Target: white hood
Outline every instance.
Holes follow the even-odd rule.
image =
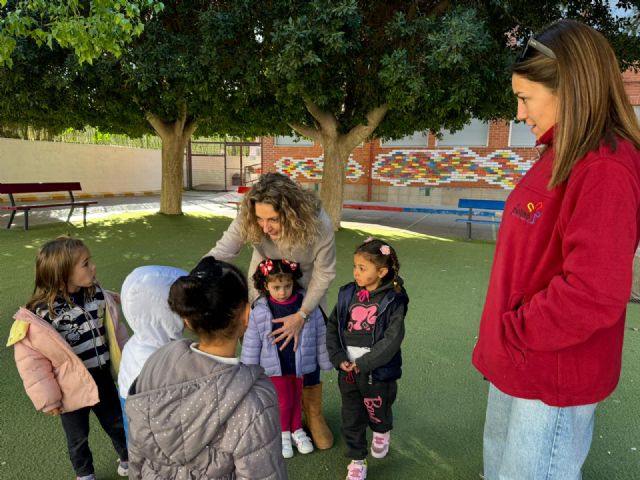
[[[140,372],[147,358],[159,348],[174,340],[182,338],[184,326],[183,320],[176,314],[171,311],[168,304],[168,295],[171,286],[178,277],[188,275],[188,272],[177,268],[165,266],[145,266],[134,269],[126,278],[121,290],[122,309],[127,322],[134,333],[123,349],[118,381],[120,395],[125,399],[131,385]]]

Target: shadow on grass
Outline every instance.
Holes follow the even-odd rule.
[[[370,460],[370,479],[410,478],[456,480],[477,479],[482,467],[482,429],[487,385],[470,364],[470,355],[475,341],[495,245],[491,242],[453,240],[373,226],[369,228],[360,225],[355,229],[342,229],[336,234],[337,276],[328,293],[329,307],[334,304],[339,286],[352,280],[352,254],[357,245],[370,235],[378,236],[389,242],[397,251],[410,300],[403,351],[404,365],[394,412],[395,424],[391,453],[384,460]],[[88,243],[96,264],[98,277],[105,288],[119,291],[124,278],[136,267],[150,264],[171,265],[190,270],[217,241],[230,223],[229,218],[189,213],[179,216],[142,213],[133,213],[89,221],[88,227],[58,223],[34,226],[32,230],[0,232],[0,269],[2,273],[0,303],[0,332],[7,336],[14,311],[27,299],[33,288],[35,255],[42,243],[68,232]],[[0,349],[0,363],[5,369],[0,378],[1,405],[0,450],[0,478],[6,480],[71,478],[73,474],[66,456],[65,440],[58,420],[36,412],[26,396],[14,365],[12,349]],[[584,472],[583,479],[629,480],[637,478],[639,455],[638,448],[640,381],[638,358],[640,354],[640,333],[629,329],[624,347],[625,365],[619,389],[599,408],[593,447]],[[287,462],[291,479],[327,479],[344,478],[348,461],[343,455],[344,443],[340,437],[340,400],[334,372],[323,373],[325,413],[336,437],[336,446],[329,450],[296,456]],[[106,436],[94,421],[90,440],[98,478],[115,479],[115,454]],[[640,305],[629,305],[629,321],[632,328],[640,326]],[[244,246],[235,262],[246,271],[250,259],[250,248]],[[25,451],[38,462],[25,461]]]

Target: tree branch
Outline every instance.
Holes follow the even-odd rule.
[[[170,126],[166,123],[158,116],[148,111],[145,115],[146,120],[148,121],[157,133],[161,138],[165,138],[169,136],[171,132]]]
[[[442,15],[446,10],[450,8],[451,4],[450,0],[443,0],[439,2],[431,9],[430,13],[429,11],[429,16],[434,17]]]
[[[186,102],[181,102],[178,107],[178,113],[176,121],[174,123],[174,134],[179,137],[183,134],[187,120],[187,107]]]
[[[314,103],[305,99],[305,105],[307,109],[318,123],[321,127],[322,132],[327,134],[330,136],[337,136],[338,130],[338,122],[333,114],[320,108]]]
[[[188,121],[184,129],[184,140],[188,140],[196,130],[198,126],[199,125],[197,120],[191,119],[193,120]]]
[[[375,108],[367,113],[367,125],[360,124],[351,129],[345,136],[345,144],[349,150],[352,150],[365,139],[369,137],[382,121],[388,110],[388,104],[384,104]]]
[[[315,141],[320,141],[320,135],[317,129],[310,127],[297,123],[289,123],[288,125],[294,130],[298,133],[303,136],[311,139]]]

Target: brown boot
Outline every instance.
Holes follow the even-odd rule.
[[[322,414],[322,383],[311,386],[305,386],[303,389],[302,401],[303,399],[303,409],[307,426],[311,434],[315,447],[322,450],[331,448],[333,444],[333,436]]]

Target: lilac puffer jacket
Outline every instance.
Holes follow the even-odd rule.
[[[263,367],[267,376],[282,376],[281,368],[276,345],[272,345],[273,338],[271,337],[273,317],[266,298],[261,296],[256,302],[251,314],[248,327],[243,339],[242,345],[241,362],[247,365],[253,365],[258,364]],[[317,307],[311,313],[305,323],[299,337],[298,348],[295,353],[296,373],[298,377],[315,371],[317,365],[324,370],[332,370],[334,366],[330,363],[326,345],[326,326],[321,311]]]

